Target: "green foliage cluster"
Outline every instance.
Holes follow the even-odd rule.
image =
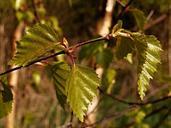
[[[122,114],[116,114],[116,120],[108,124],[108,126],[116,126],[124,127],[124,124],[135,123],[135,127],[141,126],[147,128],[154,125],[170,112],[165,110],[161,118],[159,113],[154,122],[149,122],[154,119],[149,116],[151,111],[165,108],[169,108],[169,102],[163,101],[163,104],[159,104],[156,109],[152,104],[140,104],[141,107],[126,107],[131,104],[125,102],[119,104],[115,98],[114,100],[115,107],[107,96],[112,97],[110,94],[118,94],[121,87],[119,86],[124,81],[127,90],[131,89],[129,85],[135,82],[130,81],[130,84],[127,84],[123,79],[129,79],[129,77],[135,77],[137,86],[137,92],[142,102],[142,103],[148,90],[150,87],[150,81],[154,78],[155,74],[158,70],[158,66],[161,62],[161,54],[162,50],[160,42],[154,35],[146,35],[144,32],[144,25],[148,22],[145,14],[146,12],[132,6],[124,12],[129,14],[129,15],[136,24],[132,30],[126,29],[127,21],[122,16],[123,23],[119,20],[114,26],[109,34],[100,40],[83,44],[79,46],[79,44],[74,45],[66,40],[61,34],[64,29],[64,35],[69,35],[69,38],[81,34],[83,39],[89,35],[93,25],[95,23],[90,20],[96,21],[98,16],[97,13],[101,11],[103,0],[87,2],[79,0],[74,1],[70,0],[58,0],[59,5],[55,5],[56,1],[44,0],[45,7],[40,4],[37,8],[37,12],[39,13],[39,17],[35,17],[34,9],[22,10],[21,6],[27,5],[25,0],[16,0],[14,8],[16,12],[16,16],[19,22],[24,22],[28,24],[34,24],[27,28],[25,34],[19,42],[17,42],[17,48],[15,56],[11,60],[9,64],[21,67],[26,67],[35,63],[38,61],[42,61],[41,65],[45,66],[45,72],[49,79],[53,81],[54,86],[58,102],[65,111],[73,113],[79,121],[84,122],[86,119],[88,109],[91,105],[94,98],[99,97],[101,102],[98,105],[98,110],[99,114],[95,117],[100,120],[108,114],[110,118],[110,112],[116,111]],[[0,117],[4,117],[11,111],[13,99],[11,89],[6,83],[2,81],[2,88],[0,96]],[[141,6],[151,5],[160,6],[161,12],[165,12],[166,1],[156,2],[153,0],[145,0]],[[116,7],[116,12],[119,11],[126,6],[130,2],[127,0],[117,0],[118,4]],[[51,109],[49,122],[53,123],[53,119],[57,114],[55,104]],[[66,7],[70,6],[66,10],[62,10],[63,13],[59,13],[60,7],[55,10],[56,6]],[[103,72],[100,78],[96,73],[95,69],[102,69]],[[57,55],[49,61],[43,61],[52,55]],[[64,112],[61,123],[66,119],[67,114]],[[36,18],[41,18],[41,22],[35,24]],[[123,113],[123,109],[131,109],[135,110],[130,112],[124,111]],[[60,18],[60,24],[63,28],[59,28],[58,20],[56,17]],[[32,116],[28,114],[28,120],[34,120]],[[68,17],[63,15],[66,12],[70,12]],[[82,31],[83,26],[86,26],[86,32]],[[46,15],[45,8],[47,9],[50,16]],[[80,17],[85,20],[81,23],[79,22]],[[102,91],[104,91],[106,95],[102,98]],[[58,54],[64,54],[61,62],[61,56]],[[123,117],[121,119],[117,119],[118,115]],[[138,3],[133,2],[133,6]],[[78,60],[74,58],[78,55]],[[75,8],[80,11],[74,11]],[[138,33],[134,31],[138,29]],[[105,110],[109,109],[109,113]],[[133,117],[135,121],[131,121]],[[132,96],[131,93],[128,98]],[[31,1],[27,4],[30,5]]]
[[[18,49],[16,55],[12,61],[10,63],[20,66],[23,66],[28,64],[28,63],[33,61],[42,56],[46,54],[46,55],[53,50],[58,50],[58,52],[61,48],[62,50],[62,46],[58,45],[60,44],[59,39],[59,35],[55,32],[56,31],[47,25],[42,24],[38,25],[35,25],[32,29],[28,29],[27,33],[22,39],[19,43],[18,45]],[[34,45],[35,44],[37,45]],[[29,50],[26,50],[27,49]]]
[[[52,64],[47,67],[50,77],[52,77],[55,84],[57,96],[62,106],[64,107],[64,103],[66,103],[65,98],[70,106],[74,114],[78,117],[80,121],[84,121],[84,115],[85,115],[89,105],[94,97],[97,96],[97,87],[100,86],[100,81],[96,73],[92,70],[88,68],[81,65],[77,65],[75,63],[71,65],[71,69],[67,64],[63,63]],[[110,33],[110,38],[120,38],[125,37],[131,39],[135,48],[137,53],[138,61],[138,72],[139,76],[138,81],[138,91],[142,100],[145,95],[145,92],[149,84],[149,80],[153,78],[153,75],[156,70],[157,65],[160,61],[160,53],[161,49],[159,41],[153,36],[147,36],[143,34],[139,33],[133,33],[128,31],[121,28],[121,21],[113,28],[111,35]],[[58,35],[53,28],[44,24],[37,24],[29,29],[26,34],[20,42],[20,43],[17,47],[17,52],[13,59],[12,59],[11,63],[20,66],[24,66],[37,59],[39,59],[43,56],[47,56],[47,53],[53,50],[57,50],[58,52],[64,50],[69,56],[72,56],[68,48],[64,49],[64,45],[59,39]],[[97,63],[104,65],[109,62],[106,61],[102,63],[99,57],[97,55]],[[104,58],[106,58],[108,53],[104,53]],[[122,48],[118,50],[123,50]],[[127,52],[132,52],[131,50]],[[129,53],[125,53],[125,55]],[[102,54],[102,52],[99,53]]]

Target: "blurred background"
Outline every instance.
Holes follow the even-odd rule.
[[[163,49],[162,56],[162,64],[158,67],[158,71],[155,75],[155,79],[151,81],[149,90],[145,98],[145,101],[151,101],[162,97],[171,95],[171,10],[171,0],[99,0],[0,0],[0,73],[14,66],[9,66],[8,63],[14,54],[16,49],[16,45],[23,35],[25,30],[39,21],[49,24],[54,27],[57,32],[66,37],[70,45],[83,41],[102,36],[109,33],[111,29],[117,22],[119,20],[123,20],[123,28],[133,31],[143,31],[145,34],[154,35],[160,40]],[[15,94],[14,95],[13,112],[8,116],[0,119],[0,128],[56,128],[69,127],[67,125],[70,120],[70,114],[69,109],[64,110],[60,105],[56,97],[55,90],[52,81],[48,79],[44,67],[38,65],[34,65],[9,74],[8,81],[13,87]],[[104,95],[100,95],[94,102],[95,106],[87,115],[86,119],[87,127],[112,128],[167,128],[171,127],[171,100],[169,99],[164,100],[155,104],[149,104],[141,106],[134,106],[120,102]],[[81,48],[77,54],[77,61],[82,64],[87,65],[95,69],[96,71],[102,79],[102,89],[108,94],[129,101],[140,101],[137,93],[136,72],[135,65],[132,64],[125,60],[120,60],[115,49],[116,41],[112,40],[112,44],[109,42],[107,46],[102,43],[98,43],[91,45],[87,45]],[[75,127],[81,127],[80,122],[74,117],[73,122]],[[61,59],[66,60],[66,58],[62,56],[56,59]],[[123,52],[126,50],[124,46],[122,46]]]

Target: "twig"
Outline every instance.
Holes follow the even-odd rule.
[[[157,114],[157,113],[166,109],[168,108],[165,106],[163,106],[159,108],[154,110],[145,116],[144,119],[146,119],[151,116]]]
[[[65,54],[66,52],[67,51],[63,50],[62,51],[55,53],[45,57],[43,57],[37,60],[33,61],[28,64],[24,66],[19,66],[8,70],[2,73],[0,73],[0,76],[4,75],[9,73],[20,69],[26,67],[30,66],[34,64],[43,60],[45,60],[56,56],[61,54]],[[103,40],[109,40],[110,38],[114,38],[108,35],[106,36],[97,38],[86,41],[81,42],[76,44],[76,45],[69,47],[68,50],[75,50],[75,49],[84,45],[92,43]]]
[[[160,87],[156,89],[155,89],[150,93],[146,96],[144,100],[146,101],[146,100],[160,92],[161,92],[161,90],[167,89],[171,87],[171,85],[167,84],[165,84]]]
[[[92,43],[103,40],[107,40],[111,38],[111,36],[109,35],[101,37],[94,39],[93,39],[86,41],[78,43],[74,46],[69,49],[71,49],[80,47],[84,45]]]
[[[154,13],[154,10],[151,10],[146,19],[148,20],[146,21],[149,21]]]
[[[4,75],[9,73],[20,69],[23,68],[30,66],[34,64],[43,60],[44,60],[54,57],[58,55],[66,53],[64,52],[66,51],[62,51],[55,53],[45,57],[43,57],[37,60],[33,61],[28,64],[24,66],[19,66],[8,70],[2,73],[0,73],[0,76]]]
[[[147,23],[144,27],[144,30],[146,30],[152,27],[157,24],[158,24],[163,21],[168,17],[166,16],[168,15],[164,14],[162,15],[153,21],[148,24]]]
[[[130,105],[134,105],[143,106],[149,104],[154,104],[159,102],[162,101],[169,99],[171,99],[171,96],[167,96],[153,101],[141,102],[131,102],[120,99],[113,96],[104,92],[103,90],[99,88],[100,93],[102,93],[102,94],[107,96],[116,101],[126,104]]]
[[[122,10],[116,18],[116,22],[117,21],[121,18],[122,18],[123,15],[127,9],[131,4],[133,1],[134,0],[129,0],[129,1],[122,9]]]

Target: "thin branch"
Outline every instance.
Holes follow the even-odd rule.
[[[165,84],[160,87],[156,89],[155,89],[150,93],[146,96],[144,100],[146,101],[146,100],[155,95],[163,90],[167,89],[171,87],[171,85],[167,84]]]
[[[92,43],[103,40],[107,40],[111,38],[111,36],[109,35],[101,37],[94,39],[93,39],[86,41],[78,43],[74,46],[69,49],[71,49],[80,47],[84,45]]]
[[[86,41],[81,42],[79,43],[75,43],[77,44],[71,47],[67,49],[69,50],[66,51],[68,55],[71,60],[72,64],[75,64],[75,62],[74,58],[73,53],[75,50],[76,49],[79,47],[80,47],[87,44],[93,43],[98,41],[105,40],[111,37],[109,36],[111,35],[106,35],[108,36],[105,36],[93,39]]]
[[[147,23],[144,27],[144,30],[146,30],[152,27],[157,24],[161,23],[163,21],[168,17],[166,16],[168,15],[164,14],[162,15],[153,21],[151,21],[148,25]]]
[[[145,116],[144,119],[148,119],[147,118],[152,116],[164,110],[165,110],[169,109],[165,106],[163,106],[159,108],[154,110]]]
[[[49,56],[43,57],[31,62],[28,64],[24,66],[19,66],[8,70],[2,73],[0,73],[0,76],[4,75],[9,73],[20,69],[26,67],[30,66],[38,62],[40,62],[44,60],[46,60],[50,58],[54,57],[61,54],[65,54],[67,52],[64,50],[61,51],[50,55]],[[84,45],[85,45],[99,41],[106,40],[110,40],[110,38],[114,38],[109,35],[106,36],[97,38],[86,41],[81,42],[76,44],[76,45],[69,47],[68,50],[71,51],[75,50],[75,49]]]
[[[117,21],[121,18],[122,18],[123,14],[125,13],[127,9],[131,4],[134,0],[129,0],[129,2],[124,6],[119,14],[116,18],[116,22]]]
[[[151,10],[146,19],[148,21],[149,21],[154,13],[154,10]]]
[[[171,96],[167,96],[153,101],[141,102],[131,102],[120,99],[113,96],[104,92],[103,90],[99,88],[100,93],[102,93],[102,94],[107,96],[116,101],[129,105],[134,105],[143,106],[149,104],[155,104],[162,101],[169,99],[171,99]]]
[[[154,100],[155,101],[148,101],[142,104],[144,105],[151,104],[155,104],[162,101],[166,100],[171,99],[171,95],[167,96],[166,96],[162,98]]]
[[[63,51],[58,52],[45,57],[43,57],[37,60],[33,61],[28,64],[24,66],[19,66],[8,70],[2,73],[0,73],[0,76],[4,75],[9,73],[20,69],[23,68],[30,66],[34,64],[43,60],[44,60],[54,57],[58,55],[63,54],[65,53],[64,49]]]

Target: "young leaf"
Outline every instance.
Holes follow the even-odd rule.
[[[88,106],[96,95],[97,95],[97,87],[98,87],[100,83],[99,78],[98,78],[96,73],[92,70],[86,67],[85,67],[78,65],[74,65],[72,68],[72,69],[67,80],[66,85],[67,101],[68,101],[70,106],[73,111],[73,112],[79,119],[79,120],[83,122],[84,116],[87,110]]]
[[[134,8],[135,9],[130,9],[130,10],[132,13],[134,17],[138,27],[140,30],[143,30],[144,26],[147,21],[146,16],[145,18],[144,12],[141,11],[141,10]]]
[[[25,35],[21,40],[17,46],[17,52],[10,62],[10,64],[14,64],[19,66],[23,66],[26,65],[31,62],[35,60],[48,53],[52,50],[54,49],[61,50],[62,48],[59,41],[59,36],[55,31],[54,29],[49,26],[45,24],[36,24],[36,25],[29,29],[27,30]]]
[[[66,81],[68,77],[70,70],[70,68],[66,63],[62,62],[58,62],[47,66],[47,71],[49,78],[52,78],[55,85],[56,93],[56,95],[61,106],[64,108],[64,106],[66,102],[66,95],[65,91]]]
[[[161,63],[160,62],[160,54],[162,50],[160,44],[160,42],[154,36],[150,35],[145,35],[138,33],[133,33],[132,36],[135,42],[136,48],[137,46],[138,56],[138,62],[139,60],[138,69],[139,76],[138,79],[138,90],[141,100],[143,100],[144,95],[145,97],[145,92],[146,92],[149,85],[149,80],[153,78],[154,74],[157,70],[157,64]]]
[[[122,24],[123,24],[121,20],[119,20],[116,25],[112,28],[112,32],[110,33],[115,34],[115,32],[116,32],[120,29],[122,28]]]
[[[1,82],[2,86],[3,89],[0,91],[0,118],[4,117],[5,116],[11,112],[12,108],[12,103],[13,97],[10,87],[3,82]]]

